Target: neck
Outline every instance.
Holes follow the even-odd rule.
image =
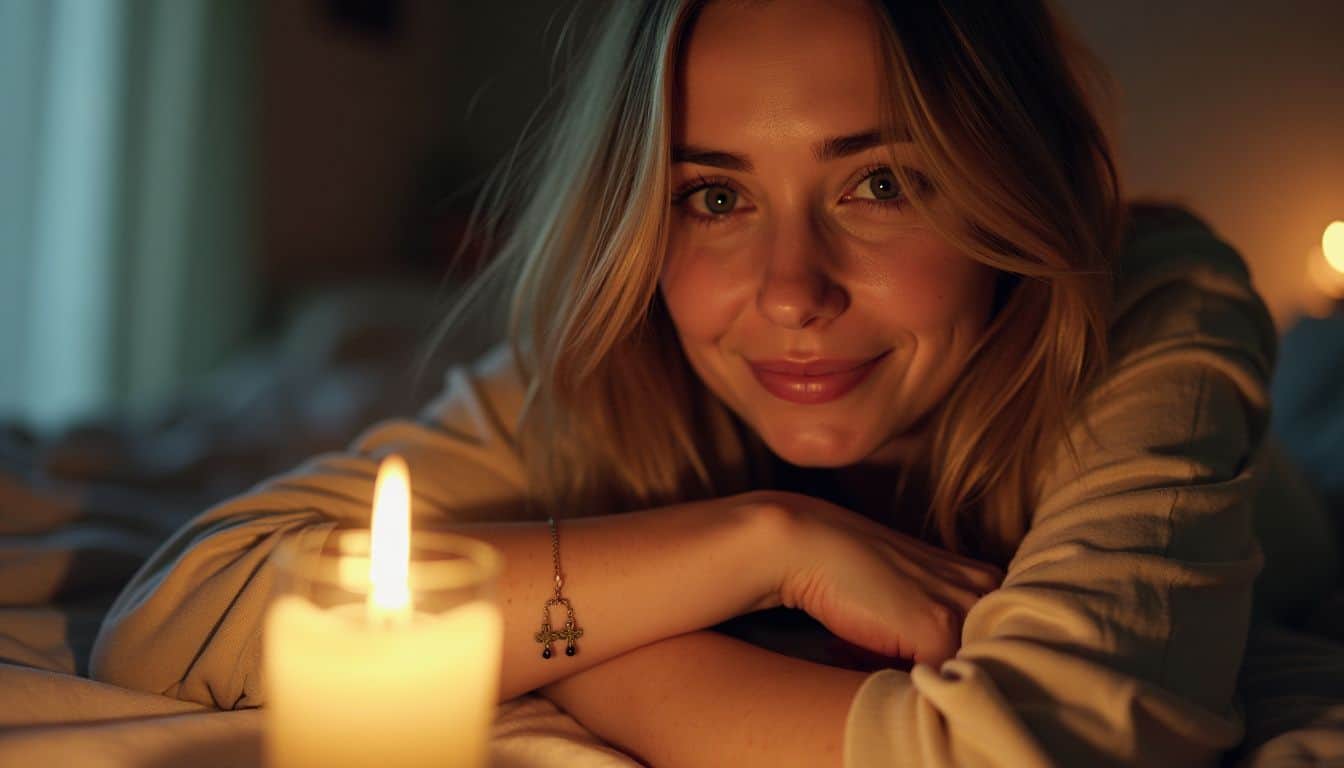
[[[896,492],[901,470],[899,465],[884,463],[861,463],[832,469],[834,479],[848,506],[855,511],[875,519],[889,518],[896,503]]]
[[[927,468],[921,453],[912,452],[904,455],[900,461],[879,461],[869,460],[831,470],[834,485],[840,497],[838,503],[869,518],[911,535],[919,536],[928,507],[926,483]],[[902,474],[907,475],[902,483]]]

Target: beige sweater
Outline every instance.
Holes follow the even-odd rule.
[[[1252,614],[1253,584],[1266,563],[1260,607],[1273,612],[1284,594],[1306,601],[1326,591],[1340,567],[1321,510],[1300,493],[1267,438],[1267,383],[1276,349],[1273,327],[1239,257],[1191,218],[1135,229],[1125,251],[1112,336],[1118,364],[1087,407],[1097,443],[1077,431],[1081,467],[1060,456],[1001,588],[981,599],[966,617],[960,652],[940,668],[872,672],[853,701],[845,729],[846,766],[1202,765],[1238,744],[1245,729],[1235,688]],[[394,451],[406,457],[415,480],[412,516],[469,521],[520,517],[525,481],[513,436],[522,388],[504,346],[474,363],[450,370],[445,391],[414,420],[392,420],[371,427],[344,452],[322,455],[192,519],[154,554],[111,607],[94,649],[91,672],[98,679],[227,708],[261,705],[260,628],[272,577],[267,556],[285,538],[330,530],[343,521],[367,525],[377,458]],[[1317,541],[1317,549],[1275,553],[1256,538],[1257,518],[1271,518],[1287,547]]]

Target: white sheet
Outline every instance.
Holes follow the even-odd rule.
[[[221,711],[166,697],[125,689],[63,673],[0,662],[0,766],[87,766],[91,768],[152,768],[188,765],[199,767],[256,765],[261,763],[265,712],[261,709]],[[630,768],[641,764],[603,743],[548,700],[533,694],[501,703],[491,735],[491,768],[539,768],[562,765],[584,768]]]

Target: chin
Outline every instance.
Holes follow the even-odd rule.
[[[797,437],[792,439],[783,440],[764,438],[767,445],[779,458],[795,466],[817,468],[837,468],[858,463],[872,451],[872,447],[858,442],[840,442],[819,440],[803,437]]]

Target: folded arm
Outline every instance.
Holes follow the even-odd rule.
[[[578,656],[542,659],[537,641],[541,609],[554,588],[550,533],[546,521],[528,520],[526,480],[510,436],[500,425],[499,411],[514,412],[514,407],[494,407],[500,377],[470,378],[460,369],[452,376],[448,392],[417,421],[394,419],[369,428],[347,451],[326,454],[207,511],[186,523],[141,566],[107,613],[92,651],[91,676],[103,681],[229,709],[264,705],[260,638],[274,583],[273,552],[286,541],[311,537],[319,543],[338,527],[368,527],[378,460],[390,451],[403,455],[412,470],[412,528],[443,528],[487,541],[503,552],[504,566],[496,591],[504,623],[500,697],[505,700],[648,643],[705,627],[771,602],[773,574],[763,553],[778,550],[748,499],[710,500],[618,515],[568,519],[561,522],[568,596],[578,606],[577,619],[586,632]]]
[[[668,766],[762,765],[811,767],[840,766],[845,720],[853,698],[867,674],[786,656],[713,631],[698,631],[649,644],[541,689],[541,693],[561,707],[591,731],[649,765]]]

